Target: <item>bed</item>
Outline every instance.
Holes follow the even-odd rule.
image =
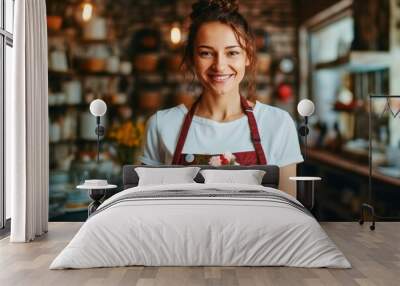
[[[234,170],[265,170],[260,185],[231,183],[204,183],[204,178],[199,172],[192,183],[145,185],[138,185],[139,177],[136,171],[138,166],[130,165],[123,168],[123,178],[124,190],[112,196],[102,203],[95,213],[91,215],[72,240],[50,265],[50,269],[112,267],[136,265],[153,266],[277,266],[351,268],[350,264],[343,254],[330,239],[312,215],[297,200],[277,189],[279,181],[279,168],[275,166],[224,166],[217,169]],[[211,166],[199,166],[203,170],[216,168]]]

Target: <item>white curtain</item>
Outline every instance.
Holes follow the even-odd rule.
[[[7,168],[6,179],[6,187],[11,188],[11,233],[10,242],[26,242],[30,241],[46,232],[48,228],[48,175],[48,156],[48,82],[47,41],[46,12],[45,0],[15,0],[14,45],[13,51],[14,53],[13,92],[12,96],[6,99],[6,164]]]

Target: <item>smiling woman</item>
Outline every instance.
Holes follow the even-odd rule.
[[[184,60],[185,66],[202,84],[202,92],[197,101],[190,107],[183,105],[159,111],[149,119],[143,154],[140,159],[146,165],[174,164],[179,165],[204,164],[226,164],[226,160],[215,160],[227,154],[235,159],[229,160],[227,164],[254,165],[276,165],[281,168],[280,189],[295,196],[295,187],[288,177],[296,175],[296,163],[303,161],[301,154],[295,125],[291,117],[286,111],[259,102],[248,101],[253,97],[256,60],[254,36],[245,18],[240,14],[237,1],[227,0],[201,0],[192,5],[191,24],[185,49]],[[248,77],[248,100],[240,95],[240,86],[245,76]]]

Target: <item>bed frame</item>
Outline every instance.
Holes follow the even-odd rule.
[[[261,170],[267,171],[262,180],[262,185],[268,187],[278,188],[279,182],[279,167],[274,165],[265,165],[243,166],[225,166],[215,167],[208,165],[197,165],[202,169],[211,169],[234,170],[246,170],[250,169]],[[136,167],[159,168],[170,168],[185,167],[187,166],[166,165],[160,166],[138,165],[125,165],[123,168],[123,189],[134,187],[138,185],[139,178],[135,170]],[[200,173],[198,173],[194,180],[199,183],[204,183],[204,179]]]
[[[157,168],[169,168],[186,167],[188,166],[166,165],[159,166],[141,165],[125,165],[123,168],[123,184],[122,188],[120,188],[109,190],[91,190],[90,196],[93,201],[88,208],[88,217],[92,214],[102,202],[110,197],[123,190],[134,187],[138,186],[139,179],[138,175],[135,170],[136,167]],[[267,171],[262,180],[262,185],[266,187],[278,188],[279,182],[279,167],[274,165],[263,165],[241,166],[225,166],[215,167],[208,165],[196,165],[202,169],[212,169],[235,170],[246,170],[250,169],[261,170]],[[204,183],[204,179],[200,173],[193,179],[198,183]]]

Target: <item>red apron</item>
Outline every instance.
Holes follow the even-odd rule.
[[[248,104],[246,99],[241,96],[241,106],[247,116],[251,134],[251,139],[254,145],[255,151],[247,151],[234,153],[237,162],[241,165],[266,165],[267,161],[262,147],[257,124],[253,112],[253,108]],[[172,162],[173,165],[188,165],[195,164],[197,165],[208,164],[208,159],[212,156],[219,155],[221,154],[207,155],[182,154],[182,152],[189,129],[195,112],[196,107],[199,101],[196,101],[186,115],[178,140]]]

